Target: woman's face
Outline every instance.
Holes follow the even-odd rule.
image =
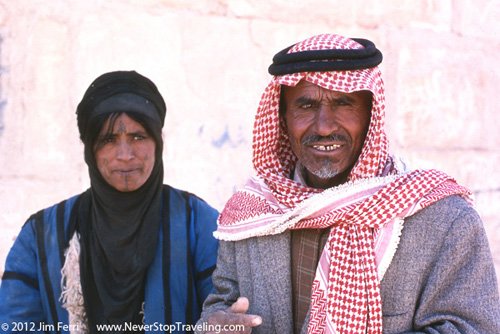
[[[119,191],[128,192],[136,190],[142,186],[149,178],[153,169],[155,161],[155,141],[147,132],[142,125],[131,118],[126,114],[122,113],[116,119],[111,130],[109,127],[109,118],[104,124],[99,135],[95,149],[95,158],[98,170],[107,183]]]

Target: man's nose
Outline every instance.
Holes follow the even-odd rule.
[[[334,110],[328,106],[324,105],[321,105],[318,111],[317,116],[315,122],[316,122],[315,126],[318,135],[325,136],[331,135],[332,133],[338,131],[339,127],[337,116]]]

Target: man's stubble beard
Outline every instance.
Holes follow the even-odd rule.
[[[319,162],[311,163],[308,158],[305,161],[301,162],[304,168],[310,173],[321,179],[329,179],[333,178],[341,172],[339,170],[333,167],[333,162],[329,159],[325,158],[320,160]]]

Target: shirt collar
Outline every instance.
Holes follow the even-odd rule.
[[[304,168],[300,162],[297,162],[294,170],[293,177],[293,181],[294,181],[304,186],[307,186],[307,184],[304,177]]]

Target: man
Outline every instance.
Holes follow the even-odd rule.
[[[60,332],[84,333],[111,332],[183,332],[187,325],[192,325],[199,319],[202,303],[212,288],[211,275],[215,265],[218,242],[211,233],[215,230],[218,212],[197,196],[163,184],[162,133],[166,112],[165,102],[153,81],[134,71],[116,71],[101,75],[90,85],[77,108],[78,126],[91,183],[88,190],[31,216],[23,227],[8,255],[0,289],[0,321],[2,332]]]
[[[326,34],[311,37],[278,53],[268,71],[274,76],[263,94],[255,120],[253,151],[253,163],[257,174],[229,200],[220,216],[216,236],[221,240],[216,269],[213,276],[214,292],[206,299],[200,323],[209,331],[268,333],[500,333],[500,309],[494,269],[490,252],[480,219],[470,204],[470,192],[445,174],[435,170],[408,170],[389,153],[384,127],[384,86],[378,66],[383,56],[371,41]]]

